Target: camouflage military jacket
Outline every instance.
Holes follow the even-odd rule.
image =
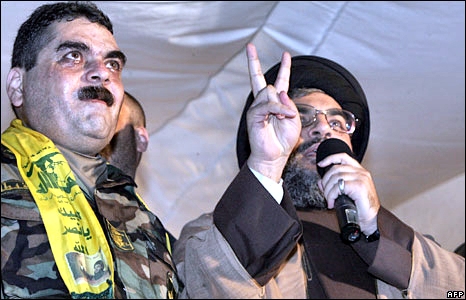
[[[95,212],[106,235],[113,257],[115,272],[115,297],[136,299],[147,298],[177,298],[180,287],[170,253],[170,239],[174,238],[166,231],[157,217],[146,209],[145,205],[139,200],[134,191],[135,184],[131,177],[122,174],[120,170],[108,164],[107,169],[107,178],[98,181],[93,199],[88,199]],[[70,298],[70,295],[58,271],[40,213],[32,196],[17,170],[15,156],[2,145],[2,156],[1,175],[2,179],[1,198],[1,224],[2,228],[1,253],[2,298]]]

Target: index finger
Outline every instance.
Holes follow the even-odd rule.
[[[253,44],[249,43],[246,48],[247,52],[248,62],[248,67],[250,78],[250,82],[254,98],[256,97],[259,92],[267,86],[265,78],[262,72],[261,65],[258,57],[256,48]]]

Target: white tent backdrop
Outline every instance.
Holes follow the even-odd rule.
[[[453,250],[465,240],[465,2],[386,2],[334,1],[283,2],[279,1],[119,1],[103,2],[96,2],[112,19],[117,42],[129,59],[123,76],[126,89],[141,101],[146,111],[151,140],[136,177],[140,194],[173,234],[177,237],[184,222],[212,209],[238,170],[235,151],[235,137],[242,109],[250,89],[245,52],[245,44],[252,41],[258,49],[264,71],[280,60],[282,52],[287,49],[292,55],[312,54],[335,60],[354,74],[366,92],[371,114],[371,136],[363,165],[372,172],[382,204],[420,232],[431,234],[447,249]],[[2,132],[14,117],[5,91],[6,76],[9,69],[13,41],[19,26],[42,1],[1,1],[2,92]]]

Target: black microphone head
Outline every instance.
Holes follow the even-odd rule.
[[[327,157],[327,156],[339,153],[346,153],[350,155],[350,156],[354,158],[354,155],[351,150],[349,146],[343,141],[339,139],[333,138],[322,141],[317,149],[316,158],[316,163],[318,163]],[[326,172],[333,166],[333,164],[323,168],[317,166],[317,171],[322,178]]]

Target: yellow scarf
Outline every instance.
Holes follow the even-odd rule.
[[[109,246],[101,226],[92,209],[77,183],[75,178],[65,158],[50,139],[39,133],[23,126],[21,120],[17,119],[11,122],[11,126],[2,134],[1,142],[15,154],[19,171],[33,196],[43,220],[58,270],[73,298],[114,298],[114,276],[113,261]]]

